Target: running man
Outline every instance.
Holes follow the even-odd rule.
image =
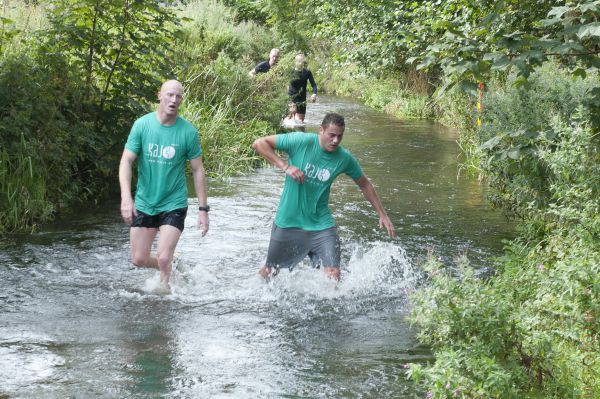
[[[169,282],[174,251],[183,230],[188,207],[188,196],[185,172],[186,161],[189,160],[193,177],[194,187],[199,201],[198,226],[203,237],[207,232],[209,227],[206,180],[198,134],[196,129],[187,121],[177,114],[183,98],[184,87],[177,80],[169,80],[163,84],[158,94],[159,105],[156,112],[152,112],[136,120],[129,135],[119,166],[119,177],[121,193],[121,215],[126,224],[130,224],[131,259],[134,266],[160,269],[161,290],[170,291]],[[137,160],[138,166],[138,176],[135,203],[131,193],[132,165]],[[152,243],[159,232],[156,256],[151,256]]]
[[[340,146],[345,128],[344,117],[335,113],[329,113],[324,118],[317,134],[308,134],[299,132],[268,136],[257,139],[253,144],[253,148],[274,166],[283,170],[286,175],[284,187],[272,229],[266,264],[258,272],[264,278],[277,274],[280,268],[292,268],[308,255],[314,267],[322,267],[327,276],[337,281],[340,279],[340,244],[334,221],[329,208],[329,199],[330,187],[337,176],[344,172],[352,178],[379,215],[379,226],[387,230],[388,235],[394,238],[396,234],[393,224],[384,209],[374,187],[362,171],[357,161],[347,150]],[[285,152],[289,155],[289,162],[284,161],[277,153],[276,149]]]
[[[278,48],[273,48],[270,52],[269,56],[269,60],[263,61],[256,65],[256,67],[249,71],[249,77],[255,77],[257,73],[265,73],[269,71],[279,60],[280,52]]]
[[[310,98],[310,101],[314,103],[317,98],[317,86],[311,71],[306,68],[306,58],[304,54],[300,53],[295,56],[294,69],[292,73],[292,78],[288,87],[288,95],[291,101],[297,105],[297,111],[296,116],[299,121],[304,122],[306,111],[306,103],[307,83],[310,82],[313,93]]]

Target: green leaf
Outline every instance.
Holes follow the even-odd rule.
[[[494,70],[504,70],[512,64],[510,59],[506,56],[502,55],[493,60],[493,63],[491,69]]]
[[[585,79],[587,75],[586,70],[583,68],[578,68],[572,72],[573,76]]]
[[[478,92],[478,83],[467,81],[464,81],[460,82],[459,87],[465,92],[470,94],[474,96],[476,96]]]
[[[577,29],[577,33],[576,33],[578,38],[582,39],[590,37],[600,37],[600,22],[592,22],[594,23],[587,24],[582,26]]]
[[[483,144],[479,146],[479,149],[484,150],[490,150],[497,146],[503,139],[506,135],[505,133],[498,135],[490,139]]]
[[[565,6],[561,6],[563,7],[556,7],[552,8],[550,12],[548,14],[549,18],[553,16],[557,18],[561,18],[564,14],[571,10],[571,7]]]

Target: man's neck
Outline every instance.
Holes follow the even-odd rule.
[[[168,115],[164,113],[159,110],[158,112],[157,110],[157,118],[158,120],[162,125],[169,126],[173,125],[176,122],[177,118],[177,114],[172,115]]]

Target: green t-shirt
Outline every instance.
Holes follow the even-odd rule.
[[[136,120],[129,135],[125,148],[138,155],[138,179],[135,200],[135,208],[147,214],[152,215],[167,211],[187,207],[187,189],[185,173],[185,160],[191,160],[202,155],[197,130],[187,121],[179,116],[173,125],[169,126],[162,125],[157,118],[156,112],[152,112]]]
[[[289,156],[289,164],[297,167],[305,173],[304,183],[300,184],[290,177],[286,176],[283,193],[282,193],[275,220],[275,224],[282,228],[295,227],[310,231],[317,231],[333,227],[335,223],[329,208],[329,197],[331,184],[339,174],[345,173],[356,181],[364,174],[357,161],[346,149],[339,147],[333,152],[327,152],[320,146],[318,134],[294,133],[276,135],[276,149],[286,152]]]

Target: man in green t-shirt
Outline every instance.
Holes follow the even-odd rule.
[[[169,80],[162,85],[158,94],[159,104],[156,112],[149,113],[135,121],[128,138],[119,166],[119,177],[121,192],[121,214],[124,221],[130,225],[131,257],[133,264],[138,267],[146,267],[159,269],[162,288],[168,291],[172,260],[176,245],[184,228],[184,222],[188,206],[187,200],[188,196],[185,172],[186,161],[190,162],[194,185],[199,204],[198,225],[203,237],[209,228],[206,182],[199,137],[196,129],[187,121],[178,115],[178,110],[183,98],[183,86],[177,80]],[[132,165],[137,160],[138,166],[137,188],[134,201],[131,191]],[[156,257],[151,255],[152,244],[158,232],[160,233],[157,245]]]
[[[392,237],[396,236],[394,227],[383,207],[374,187],[363,173],[356,159],[345,149],[339,145],[342,140],[345,127],[344,117],[335,113],[329,113],[324,118],[317,134],[295,133],[267,136],[256,140],[253,144],[253,148],[273,165],[283,170],[286,175],[284,186],[271,234],[266,264],[258,272],[263,278],[276,274],[280,268],[292,268],[308,255],[314,267],[322,267],[327,275],[336,280],[340,280],[340,245],[334,221],[329,208],[329,196],[331,184],[338,175],[345,173],[352,178],[379,215],[379,224]],[[284,161],[276,152],[276,149],[288,153],[288,162]]]

